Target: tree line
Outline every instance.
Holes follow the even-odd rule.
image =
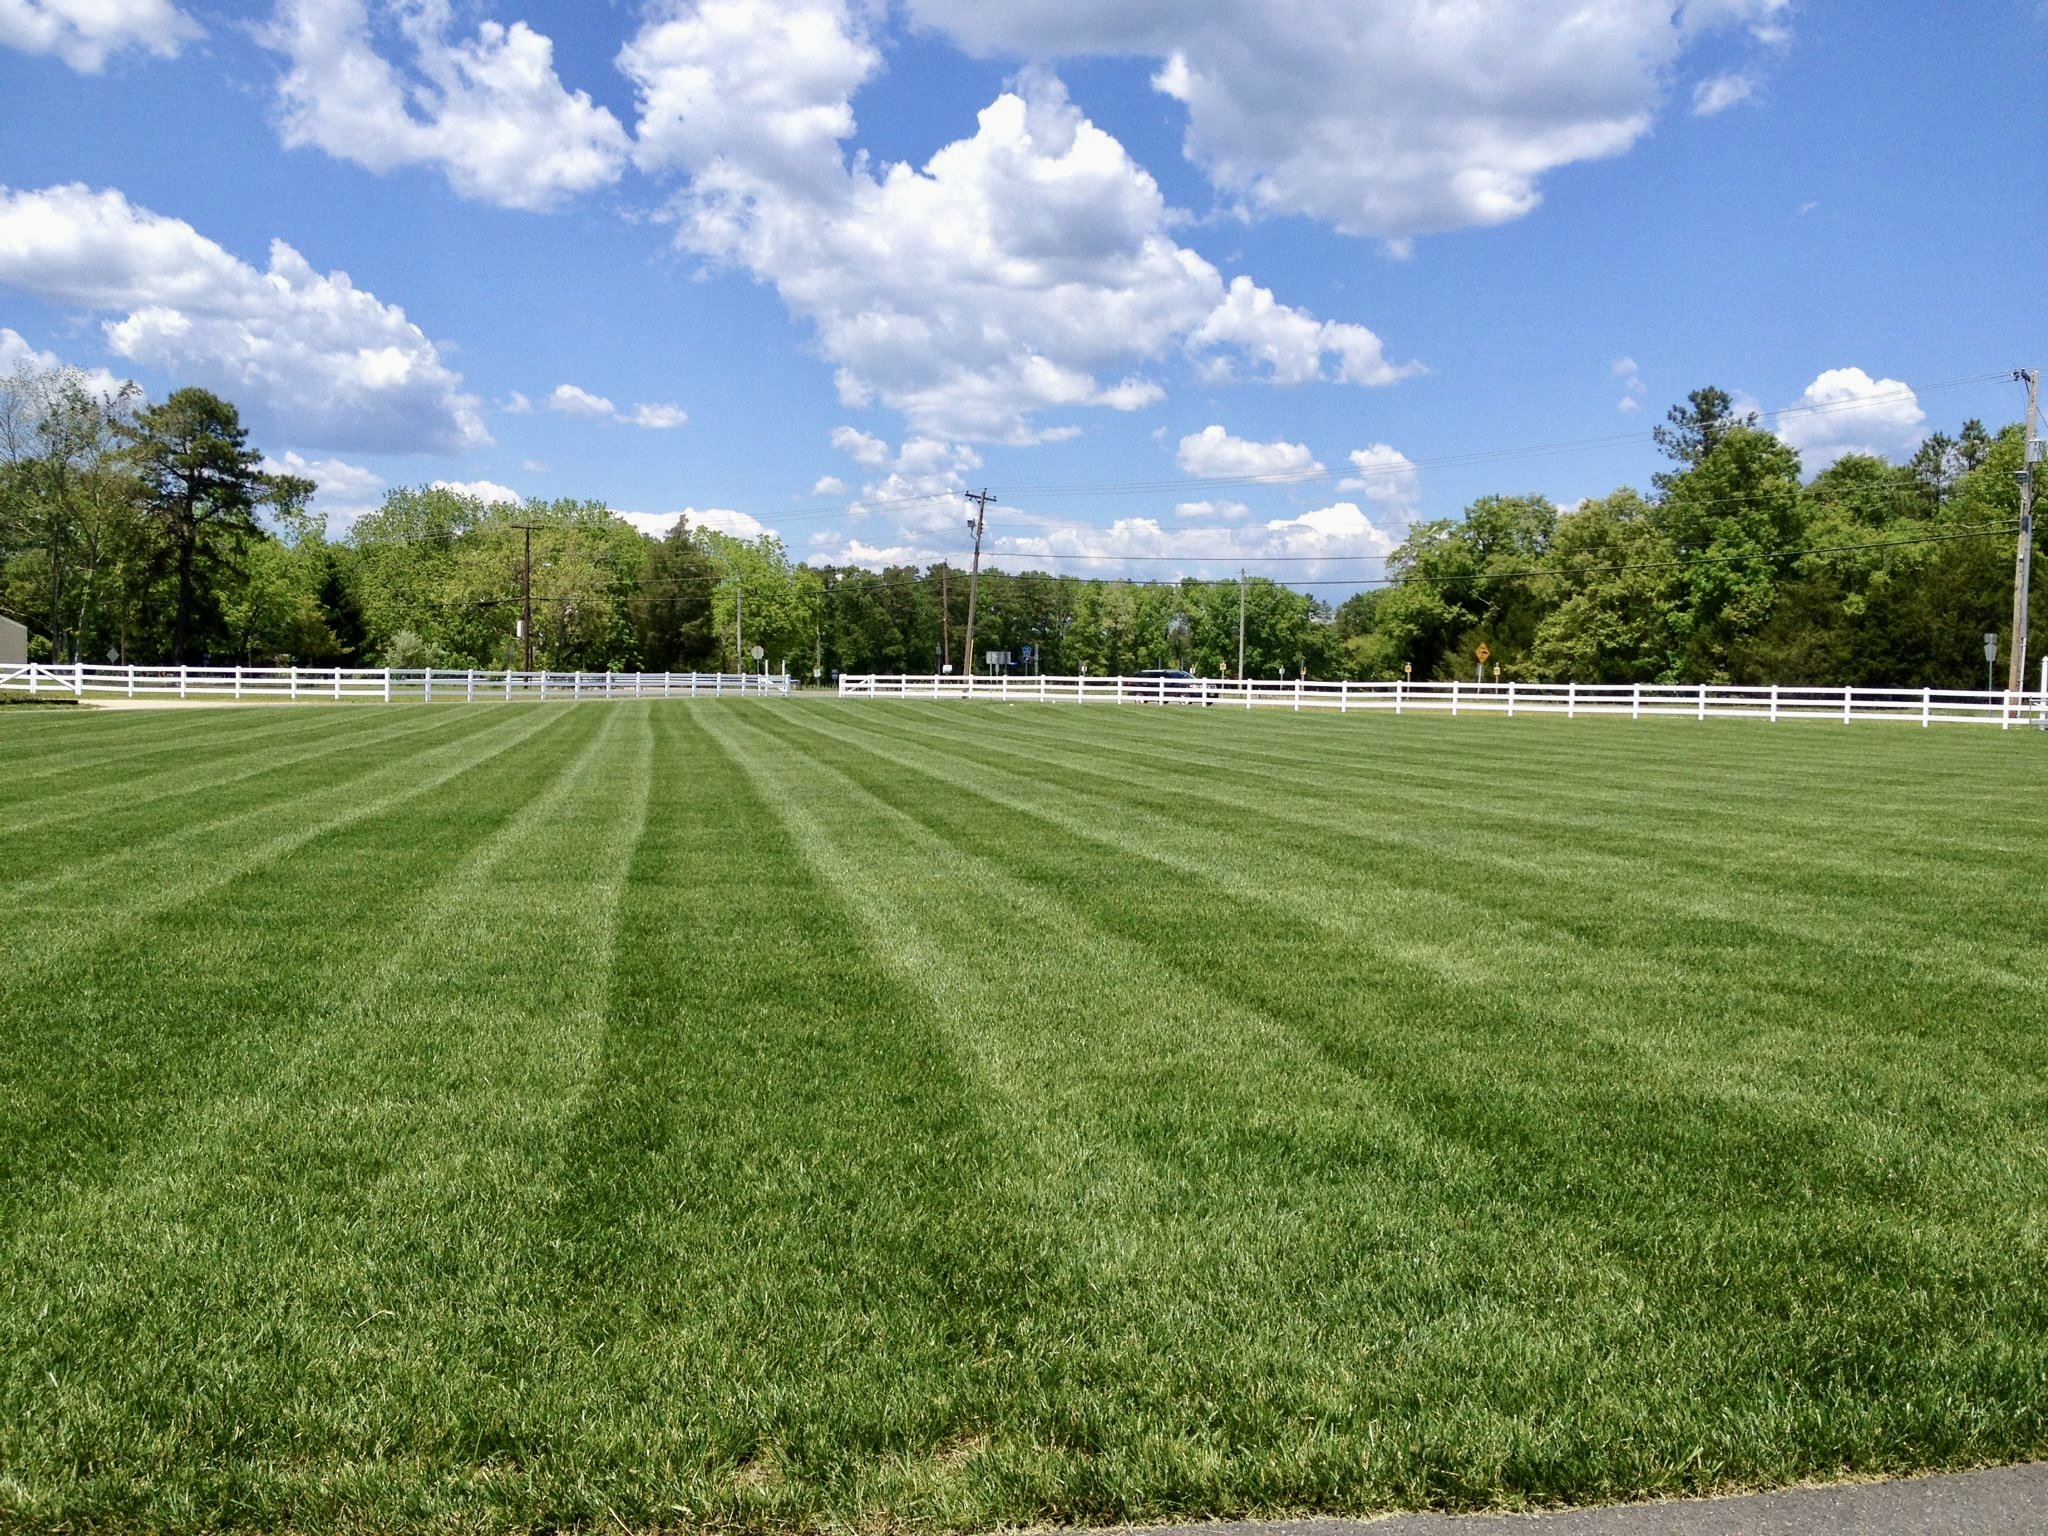
[[[736,670],[760,644],[772,669],[828,680],[840,671],[921,672],[964,661],[967,574],[955,566],[867,568],[795,562],[774,536],[746,539],[683,523],[656,539],[597,502],[571,499],[497,505],[446,487],[398,488],[335,539],[310,507],[311,482],[265,470],[234,405],[200,389],[181,389],[161,403],[94,393],[75,370],[31,371],[0,380],[0,608],[29,624],[36,659],[505,669],[593,670]],[[1209,677],[1235,675],[1242,604],[1245,670],[1251,676],[1470,678],[1482,642],[1505,680],[1975,685],[1983,677],[1982,634],[2007,628],[2022,449],[2019,428],[1931,435],[1905,465],[1852,454],[1807,480],[1794,450],[1709,388],[1674,409],[1656,435],[1673,464],[1651,484],[1562,509],[1539,495],[1482,497],[1459,518],[1419,523],[1387,560],[1385,581],[1334,605],[1274,580],[1142,582],[984,569],[979,579],[974,646],[1048,672],[1109,674],[1176,665]]]

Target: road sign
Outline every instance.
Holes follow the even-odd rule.
[[[1019,647],[1019,657],[1022,664],[1029,664],[1034,660],[1035,652],[1035,646],[1027,644]]]
[[[764,648],[758,644],[750,648],[750,653],[752,658],[758,661],[764,658],[765,654]]]
[[[1986,633],[1983,637],[1984,653],[1987,663],[1996,663],[1999,639],[1997,633]]]
[[[1483,664],[1490,658],[1491,653],[1488,645],[1482,642],[1477,648],[1475,654],[1478,661]]]

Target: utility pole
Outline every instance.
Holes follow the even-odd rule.
[[[743,674],[747,669],[743,633],[743,587],[735,586],[736,604],[736,634],[735,647],[736,669]]]
[[[1237,679],[1243,682],[1244,674],[1246,612],[1246,577],[1244,569],[1240,568],[1240,599],[1238,620],[1237,649]]]
[[[951,653],[950,624],[949,567],[948,562],[942,562],[939,568],[941,583],[941,607],[942,641],[940,657],[940,671],[950,659]]]
[[[2025,692],[2029,639],[2029,593],[2031,574],[2035,466],[2040,458],[2040,444],[2036,436],[2039,372],[2035,369],[2016,370],[2014,380],[2027,384],[2028,400],[2023,449],[2023,466],[2019,476],[2021,503],[2020,529],[2016,556],[2013,619],[2008,690],[2014,693]]]
[[[533,630],[531,584],[532,560],[531,535],[536,525],[512,525],[521,529],[524,535],[524,548],[521,634],[524,645],[524,670],[530,673],[533,669]]]
[[[968,524],[974,535],[974,548],[970,576],[970,593],[964,645],[965,675],[971,679],[973,672],[972,663],[979,563],[987,505],[997,500],[985,489],[978,493],[966,493],[966,499],[977,505],[977,517]]]

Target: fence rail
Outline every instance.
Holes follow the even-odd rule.
[[[220,700],[417,702],[592,701],[655,697],[786,697],[792,685],[787,676],[714,673],[483,672],[436,669],[323,669],[0,663],[0,690],[56,697]]]
[[[2044,660],[2040,692],[1787,686],[1352,682],[1180,679],[1145,677],[964,677],[923,675],[843,675],[838,682],[841,698],[1010,702],[1066,702],[1404,713],[1657,717],[1830,721],[1843,724],[1881,720],[1919,724],[1981,724],[2048,728],[2048,660]]]

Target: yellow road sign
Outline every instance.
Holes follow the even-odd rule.
[[[1490,649],[1485,643],[1481,643],[1477,648],[1475,653],[1477,660],[1483,664],[1488,660],[1491,654]]]

